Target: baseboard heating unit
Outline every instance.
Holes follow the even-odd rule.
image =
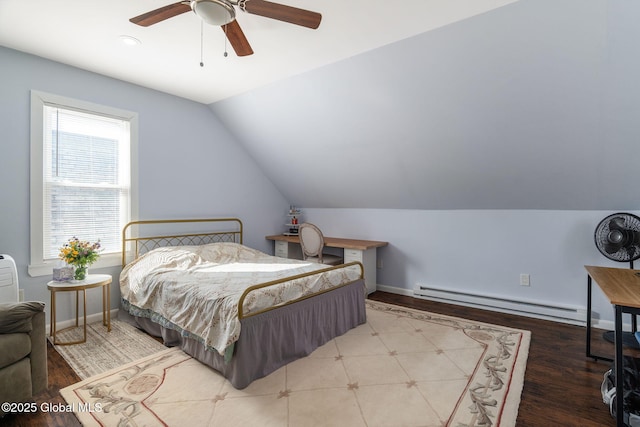
[[[483,295],[460,291],[418,285],[418,287],[414,292],[415,297],[446,303],[496,311],[567,323],[578,325],[586,325],[587,311],[585,307],[551,304],[505,298],[497,296]]]

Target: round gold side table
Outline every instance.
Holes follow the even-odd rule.
[[[51,281],[46,283],[51,295],[51,302],[50,315],[51,319],[50,326],[50,334],[54,345],[67,345],[78,344],[86,342],[87,326],[86,299],[86,290],[93,288],[102,287],[103,313],[103,325],[107,327],[107,331],[111,332],[110,315],[110,285],[112,281],[112,276],[107,274],[88,274],[84,280],[65,282]],[[56,294],[59,292],[68,292],[71,291],[76,291],[76,312],[75,327],[79,327],[79,292],[82,291],[83,295],[83,314],[84,318],[83,327],[83,340],[68,342],[60,342],[56,341],[56,330]]]

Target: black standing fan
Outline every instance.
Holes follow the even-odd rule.
[[[604,256],[612,260],[620,262],[630,262],[630,268],[633,268],[633,261],[640,258],[640,217],[629,213],[616,213],[605,218],[600,222],[596,228],[594,237],[597,248]]]
[[[608,216],[601,221],[596,228],[594,236],[596,246],[601,253],[606,257],[612,260],[620,262],[629,262],[632,270],[634,260],[640,258],[640,217],[629,213],[617,213]],[[637,329],[637,320],[636,316],[632,316],[632,326],[633,332],[627,332],[623,333],[623,344],[629,347],[640,348],[640,344],[633,334]],[[604,333],[604,337],[607,341],[614,342],[614,331],[609,331]]]

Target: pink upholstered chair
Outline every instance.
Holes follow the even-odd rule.
[[[338,265],[343,263],[343,258],[329,254],[323,254],[324,242],[324,238],[322,233],[318,227],[310,223],[304,223],[299,226],[299,238],[303,255],[303,259],[312,262],[330,265]]]

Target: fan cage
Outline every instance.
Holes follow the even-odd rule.
[[[624,228],[630,231],[640,232],[640,217],[633,214],[620,212],[612,214],[601,220],[596,229],[594,234],[594,238],[596,246],[602,255],[611,260],[621,262],[632,262],[640,257],[640,242],[635,242],[630,246],[623,247],[614,253],[610,253],[605,250],[605,247],[610,230],[609,225],[614,218],[622,218],[624,221]]]

